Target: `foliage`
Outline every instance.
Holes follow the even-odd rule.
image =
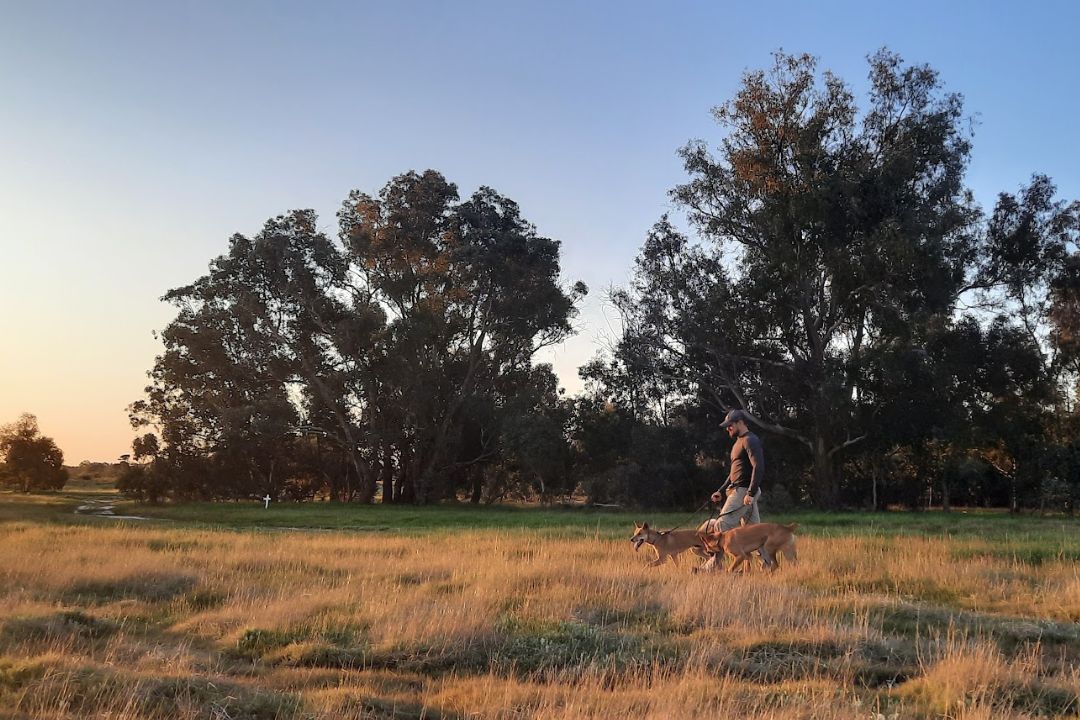
[[[41,435],[36,417],[25,412],[15,423],[0,427],[0,484],[28,493],[34,491],[53,491],[63,489],[69,474],[63,464],[63,454],[52,438]]]
[[[713,110],[723,135],[715,146],[697,140],[680,149],[687,179],[669,192],[681,217],[664,215],[647,233],[628,286],[611,293],[624,324],[616,346],[579,370],[587,390],[578,398],[563,397],[551,367],[535,364],[536,351],[568,338],[585,286],[560,284],[560,242],[540,235],[514,201],[485,186],[463,200],[454,184],[434,170],[399,174],[374,195],[354,189],[339,207],[337,238],[326,235],[312,210],[296,210],[269,220],[255,236],[235,235],[204,276],[165,295],[178,314],[165,330],[145,398],[131,405],[132,424],[142,432],[120,484],[126,495],[143,500],[258,498],[422,504],[467,498],[472,503],[585,496],[598,505],[694,507],[724,481],[727,441],[716,425],[730,407],[747,410],[767,446],[766,496],[775,487],[777,507],[806,503],[825,508],[954,505],[1073,510],[1080,489],[1076,448],[1080,357],[1080,203],[1061,200],[1051,179],[1039,174],[985,212],[965,185],[973,134],[960,94],[947,88],[935,70],[882,49],[868,57],[868,91],[864,99],[809,55],[776,54],[771,69],[746,73],[737,94]]]
[[[629,287],[612,295],[625,323],[615,350],[581,370],[593,393],[627,413],[627,434],[642,426],[667,429],[678,416],[707,418],[689,445],[705,455],[722,454],[709,428],[731,407],[744,408],[768,441],[769,477],[808,502],[825,507],[894,502],[914,507],[960,495],[967,501],[1036,506],[1043,481],[1053,425],[1069,415],[1066,386],[1077,378],[1072,339],[1080,205],[1061,202],[1051,181],[1038,175],[1016,195],[1003,193],[987,218],[963,184],[972,145],[960,95],[945,90],[936,71],[926,66],[910,66],[884,49],[869,58],[870,92],[862,108],[839,77],[818,71],[813,57],[777,54],[771,71],[749,72],[734,98],[713,111],[725,134],[715,152],[700,140],[681,150],[689,179],[670,193],[687,215],[693,239],[665,215],[646,236]],[[633,484],[622,454],[603,465]],[[954,487],[961,478],[982,484],[983,493]],[[994,474],[1004,480],[1004,491],[992,491]]]
[[[319,231],[313,211],[297,211],[269,221],[256,237],[233,236],[228,254],[213,260],[208,275],[165,295],[180,311],[162,335],[166,351],[156,361],[146,399],[132,404],[133,425],[157,427],[161,437],[145,436],[135,456],[151,459],[148,470],[130,475],[142,487],[153,481],[176,497],[232,497],[254,495],[301,499],[324,493],[333,499],[371,502],[381,490],[383,502],[429,502],[469,491],[474,502],[481,500],[485,478],[511,475],[544,495],[561,484],[567,451],[533,452],[538,443],[551,449],[562,433],[562,417],[551,369],[531,364],[537,350],[567,337],[582,284],[566,293],[559,284],[559,243],[538,235],[513,201],[485,187],[459,203],[456,187],[435,171],[396,176],[376,197],[354,190],[339,210],[339,243]]]

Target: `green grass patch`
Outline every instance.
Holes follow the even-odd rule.
[[[574,617],[585,624],[597,627],[612,628],[619,631],[684,636],[693,632],[696,628],[694,623],[686,621],[675,621],[667,609],[658,604],[647,604],[643,606],[631,608],[614,608],[598,607],[580,608],[574,613]]]
[[[312,627],[308,626],[286,629],[248,628],[225,654],[235,659],[279,665],[305,667],[357,668],[374,663],[374,656],[367,641],[365,628],[351,625],[341,625],[333,627]]]
[[[647,521],[656,528],[694,528],[710,516],[705,512],[602,509],[586,507],[492,506],[449,504],[422,507],[319,502],[273,503],[267,508],[257,501],[180,503],[153,505],[124,500],[114,493],[103,494],[100,490],[75,488],[54,494],[28,495],[8,492],[0,493],[0,522],[102,523],[123,521],[76,514],[74,509],[93,500],[114,503],[116,515],[137,515],[185,526],[276,531],[293,529],[412,534],[466,530],[532,531],[554,536],[573,537],[593,536],[610,540],[630,537],[635,521]],[[1057,560],[1080,561],[1080,518],[1015,515],[991,509],[947,512],[836,512],[802,511],[766,515],[765,521],[800,523],[798,533],[803,536],[880,538],[913,537],[955,538],[990,544],[994,557],[1013,557],[1018,561],[1033,564]],[[185,552],[199,549],[190,541],[158,538],[149,541],[159,552]],[[528,559],[528,549],[520,549],[523,561]],[[975,549],[956,551],[978,553]]]
[[[870,609],[871,623],[887,634],[908,638],[956,635],[993,640],[1005,654],[1013,654],[1036,643],[1070,646],[1080,651],[1080,625],[1033,618],[1019,618],[922,605],[904,603],[895,605],[881,605]]]
[[[679,652],[673,644],[659,642],[576,621],[534,622],[508,617],[499,623],[497,630],[501,636],[491,656],[491,666],[495,671],[526,677],[558,672],[564,677],[567,672],[584,672],[592,668],[600,668],[617,674],[648,671],[656,667],[668,667],[680,662]]]
[[[248,688],[197,677],[164,677],[141,682],[138,695],[139,703],[143,712],[152,717],[176,717],[183,708],[197,707],[210,709],[209,717],[231,718],[229,720],[275,720],[296,715],[301,705],[298,697],[288,694],[263,690],[252,690]]]
[[[19,659],[0,657],[0,698],[6,693],[15,693],[31,682],[42,678],[54,663],[35,658]]]
[[[1025,678],[967,686],[963,678],[953,682],[943,682],[929,677],[914,679],[896,689],[895,695],[908,701],[919,715],[930,718],[942,718],[963,717],[965,709],[977,703],[982,706],[990,706],[999,715],[1023,713],[1025,717],[1050,717],[1054,718],[1077,717],[1080,712],[1080,698],[1074,690],[1064,686],[1051,684],[1036,678]]]
[[[83,498],[71,493],[39,494],[25,494],[6,491],[1,491],[0,496],[0,524],[25,522],[30,523],[42,523],[58,521],[71,522],[76,520],[75,510],[84,502]]]

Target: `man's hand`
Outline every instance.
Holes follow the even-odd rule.
[[[748,493],[743,497],[743,506],[749,506],[754,502],[754,498]]]
[[[711,501],[715,503],[721,502],[724,497],[720,491],[719,491],[713,493],[710,497]]]

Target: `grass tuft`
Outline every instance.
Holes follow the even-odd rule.
[[[13,618],[6,621],[2,626],[2,634],[6,644],[33,641],[94,640],[107,637],[118,631],[117,624],[94,617],[80,610],[69,610],[42,616]]]
[[[64,594],[64,599],[73,604],[104,604],[126,599],[157,602],[170,600],[191,590],[197,582],[197,577],[184,573],[155,572],[151,573],[130,575],[113,579],[101,580],[83,580],[72,585]]]

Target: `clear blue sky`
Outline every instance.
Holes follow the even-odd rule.
[[[467,195],[484,183],[515,199],[542,234],[562,240],[564,277],[590,285],[578,336],[549,356],[569,390],[579,389],[575,369],[593,355],[609,332],[603,290],[624,282],[648,226],[669,208],[665,192],[684,177],[675,150],[692,138],[718,139],[708,110],[733,95],[743,71],[768,66],[771,51],[809,52],[859,90],[865,85],[866,55],[885,44],[909,61],[932,64],[978,118],[969,183],[984,206],[1001,190],[1014,190],[1037,170],[1053,176],[1063,197],[1080,198],[1080,152],[1077,141],[1080,4],[1073,3],[929,2],[450,2],[37,2],[0,0],[0,424],[32,411],[72,462],[113,459],[130,448],[125,406],[139,397],[159,345],[151,336],[172,318],[160,295],[202,274],[233,232],[255,233],[266,218],[293,208],[314,207],[332,234],[335,209],[352,187],[374,192],[392,176],[410,169],[438,168]]]

